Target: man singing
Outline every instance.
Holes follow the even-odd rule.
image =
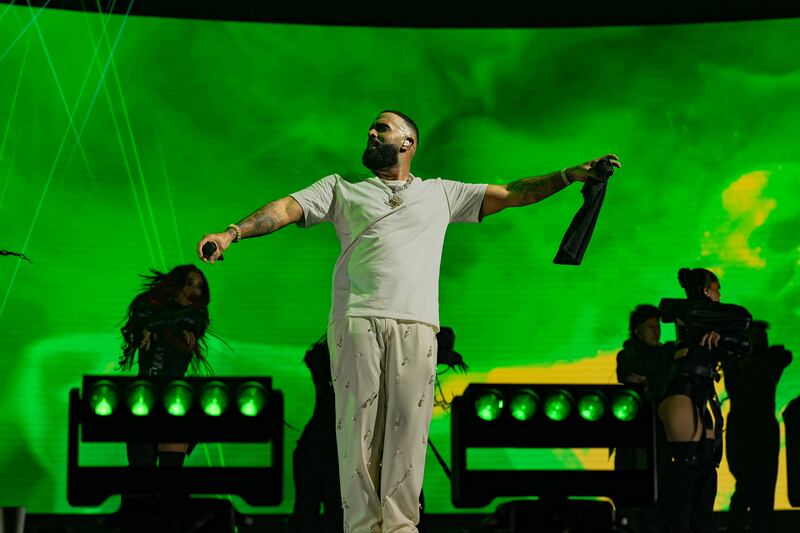
[[[604,179],[593,166],[604,158],[615,168],[621,165],[614,154],[542,176],[521,179],[505,185],[470,184],[436,178],[423,180],[409,171],[419,143],[419,132],[413,120],[398,111],[382,111],[370,127],[362,162],[375,176],[352,184],[334,173],[300,191],[267,204],[237,224],[230,224],[224,232],[205,235],[196,248],[201,259],[213,263],[234,241],[270,234],[294,222],[304,228],[323,222],[333,222],[342,249],[334,267],[331,309],[327,336],[331,357],[331,372],[336,401],[336,430],[345,532],[414,532],[419,521],[419,502],[434,395],[438,318],[438,279],[443,242],[447,225],[458,222],[477,222],[508,207],[531,205],[567,187],[571,182]],[[206,259],[201,250],[208,241],[216,243],[216,251]]]

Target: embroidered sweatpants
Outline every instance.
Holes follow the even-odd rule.
[[[328,329],[328,342],[331,355],[331,373],[335,395],[337,444],[339,457],[339,472],[345,533],[399,533],[416,532],[419,519],[419,498],[422,486],[429,428],[432,416],[437,346],[433,327],[423,323],[371,317],[346,317],[332,323]]]

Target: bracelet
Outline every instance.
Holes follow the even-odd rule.
[[[227,225],[227,229],[233,229],[236,235],[233,241],[233,242],[237,242],[241,240],[241,231],[240,227],[236,224],[232,224]]]
[[[560,175],[565,185],[568,186],[572,183],[569,179],[566,173],[566,168],[565,168],[560,171]]]

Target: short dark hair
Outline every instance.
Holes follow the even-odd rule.
[[[660,314],[658,309],[656,306],[648,304],[640,304],[635,307],[635,309],[631,312],[629,320],[629,330],[632,337],[635,333],[635,330],[648,319],[653,318],[660,319]]]
[[[687,299],[694,300],[698,300],[709,299],[705,294],[704,289],[710,288],[711,284],[719,281],[716,275],[708,269],[700,268],[688,269],[690,268],[681,268],[678,273],[678,279],[681,286],[685,291]]]
[[[407,115],[401,112],[394,110],[384,110],[380,113],[391,113],[396,115],[400,117],[406,124],[406,125],[412,129],[416,138],[417,144],[419,141],[419,131],[417,126],[413,119],[412,119]]]

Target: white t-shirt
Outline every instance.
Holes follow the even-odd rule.
[[[414,177],[406,189],[399,193],[403,201],[399,207],[392,208],[387,204],[393,193],[377,176],[352,184],[334,173],[291,195],[303,208],[303,218],[297,225],[308,227],[321,222],[333,222],[341,245],[341,252],[334,268],[330,322],[349,316],[370,316],[419,321],[431,324],[438,332],[438,283],[443,243],[447,225],[456,222],[479,222],[480,211],[487,184],[470,184],[437,178],[425,180]],[[389,182],[395,189],[405,182]]]

